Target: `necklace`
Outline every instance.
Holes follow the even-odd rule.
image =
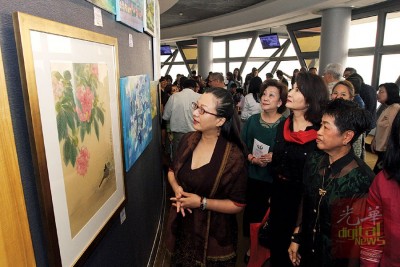
[[[319,222],[320,216],[320,208],[323,197],[327,194],[327,189],[332,182],[333,182],[336,177],[337,176],[334,176],[330,178],[329,177],[331,173],[331,166],[329,165],[328,167],[324,168],[322,176],[322,181],[321,186],[318,190],[319,196],[319,198],[317,206],[314,210],[316,212],[316,216],[312,234],[313,244],[314,244],[317,232],[320,232],[320,226]],[[325,185],[325,181],[326,176],[328,176],[328,178],[326,181],[330,181]],[[325,171],[328,169],[328,172]]]
[[[327,190],[326,190],[330,184],[331,184],[334,179],[334,177],[326,179],[328,180],[326,181],[329,181],[327,185],[325,187],[325,181],[326,171],[326,167],[323,171],[323,174],[321,188],[319,188],[319,194],[321,197],[322,198],[327,192]],[[328,167],[329,169],[330,170],[330,164]],[[329,170],[329,173],[330,175],[330,171]]]

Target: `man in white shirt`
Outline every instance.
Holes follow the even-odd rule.
[[[172,147],[173,147],[172,156],[174,158],[178,146],[181,139],[184,134],[188,132],[195,131],[193,127],[192,102],[196,102],[201,95],[193,91],[196,87],[196,83],[193,79],[189,79],[184,81],[182,85],[183,89],[182,91],[171,95],[166,104],[164,109],[163,118],[165,120],[170,121],[170,128],[173,136]]]

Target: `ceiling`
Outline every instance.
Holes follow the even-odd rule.
[[[286,29],[285,25],[298,22],[321,17],[321,11],[325,9],[341,7],[359,8],[386,1],[384,0],[304,0],[300,1],[296,0],[214,0],[210,1],[200,0],[160,0],[160,11],[161,43],[173,43],[177,41],[188,40],[196,38],[199,36],[221,36],[243,32],[254,31],[266,32],[271,30],[280,33],[286,33]]]

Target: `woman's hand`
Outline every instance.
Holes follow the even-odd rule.
[[[261,167],[264,167],[272,161],[272,154],[274,153],[270,152],[268,153],[263,155],[259,158],[256,158],[252,161]]]
[[[294,267],[295,266],[299,266],[300,264],[301,257],[299,253],[298,254],[299,244],[295,243],[296,242],[291,242],[291,243],[288,250],[289,256],[290,259]]]
[[[179,186],[175,192],[175,197],[170,198],[171,201],[175,201],[175,202],[171,204],[177,208],[177,212],[181,212],[182,216],[185,217],[186,215],[185,210],[186,210],[190,213],[192,213],[192,209],[194,208],[198,208],[200,207],[201,197],[197,195],[192,193],[188,193],[183,191],[182,187]]]

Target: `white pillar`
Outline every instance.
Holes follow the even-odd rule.
[[[348,55],[348,39],[351,20],[351,8],[345,7],[341,7],[339,8],[335,8],[324,10],[322,12],[321,35],[320,55],[319,56],[320,61],[319,64],[319,74],[323,74],[324,67],[330,63],[340,63],[345,69]]]
[[[213,37],[203,36],[197,38],[197,56],[198,70],[198,74],[202,76],[204,80],[208,75],[209,71],[213,70],[212,69],[213,63]]]

